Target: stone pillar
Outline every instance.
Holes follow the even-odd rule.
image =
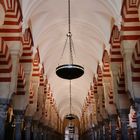
[[[38,121],[37,120],[33,120],[33,140],[38,140]]]
[[[109,120],[105,120],[104,122],[105,130],[105,140],[109,140]]]
[[[4,135],[5,137],[5,126],[6,114],[7,108],[7,104],[2,104],[1,102],[0,107],[0,138],[1,140],[5,140]]]
[[[96,127],[94,128],[95,140],[97,140],[97,128]]]
[[[55,140],[55,133],[56,132],[52,131],[52,135],[51,139],[54,139]]]
[[[100,130],[98,125],[96,128],[96,139],[99,140],[100,140]]]
[[[140,103],[136,103],[136,107],[137,119],[137,139],[139,140],[140,138]]]
[[[40,122],[38,129],[39,127],[38,136],[38,140],[42,140],[43,136],[43,131],[42,124]]]
[[[53,132],[53,139],[56,140],[57,139],[56,136],[56,132]]]
[[[57,140],[59,139],[59,137],[56,131],[54,134],[54,139]]]
[[[43,140],[47,140],[47,127],[45,126],[43,126]]]
[[[64,133],[63,136],[60,132],[59,135],[59,140],[63,140],[64,138]]]
[[[89,140],[88,139],[88,131],[86,131],[85,135],[85,139]]]
[[[15,137],[15,140],[21,140],[22,137],[21,132],[21,124],[23,123],[24,111],[20,110],[14,110],[15,120],[15,135],[14,133]]]
[[[91,130],[91,140],[95,140],[95,129],[93,127]]]
[[[110,116],[111,128],[111,140],[116,140],[117,134],[116,136],[116,131],[117,119],[117,115],[112,115]]]
[[[46,140],[52,140],[52,135],[50,131],[47,133],[47,137],[48,139]]]
[[[103,136],[104,138],[103,133],[103,123],[101,122],[99,122],[99,126],[100,136],[100,140],[103,140]]]
[[[129,110],[120,110],[119,113],[120,113],[121,127],[121,133],[122,139],[127,140],[128,140],[128,127],[127,129],[128,116]]]
[[[97,126],[95,126],[93,130],[94,132],[94,139],[97,140]]]
[[[87,140],[91,140],[91,133],[89,129],[87,132]]]
[[[31,127],[32,117],[25,117],[25,123],[26,127],[25,132],[25,140],[30,140],[31,136]]]

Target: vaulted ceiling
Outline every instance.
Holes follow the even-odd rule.
[[[74,58],[74,62],[83,66],[85,70],[84,75],[78,79],[72,80],[72,112],[79,117],[80,117],[83,104],[93,79],[93,75],[96,74],[97,66],[99,62],[101,64],[104,49],[109,50],[110,47],[109,42],[112,26],[114,23],[118,26],[120,25],[121,19],[120,13],[122,4],[122,0],[71,0],[71,29],[76,55]],[[68,0],[22,0],[21,4],[23,13],[23,26],[25,29],[27,25],[30,25],[32,31],[34,43],[34,48],[38,48],[40,55],[40,61],[44,64],[45,72],[48,78],[54,98],[55,98],[57,107],[61,117],[63,117],[69,113],[69,80],[62,79],[57,76],[55,70],[59,63],[64,64],[67,60],[68,53],[67,48],[61,60],[62,51],[64,47],[67,31],[68,33]]]

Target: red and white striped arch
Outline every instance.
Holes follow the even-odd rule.
[[[2,40],[9,41],[22,41],[22,33],[21,35],[22,29],[22,24],[21,26],[22,18],[22,13],[20,5],[19,0],[2,0],[2,3],[5,10],[5,16],[4,23],[0,28],[0,36],[4,39]]]
[[[119,63],[123,61],[120,49],[120,32],[117,26],[115,24],[112,29],[111,35],[110,38],[110,42],[111,46],[110,51],[110,61],[112,62]]]
[[[3,7],[3,12],[4,12],[2,16],[4,16],[3,19],[4,20],[1,26],[0,27],[0,62],[0,82],[10,82],[11,80],[11,76],[12,66],[10,53],[8,47],[9,49],[9,44],[7,47],[8,42],[6,41],[21,41],[21,35],[22,27],[21,29],[22,14],[20,5],[18,0],[1,0],[0,2]]]
[[[82,108],[82,113],[81,117],[83,117],[84,114],[88,112],[88,110],[91,110],[90,107],[92,106],[92,111],[93,111],[95,112],[91,112],[94,114],[96,111],[96,109],[94,111],[94,107],[95,109],[96,107],[97,103],[96,105],[97,101],[97,95],[98,97],[97,92],[97,82],[95,76],[93,78],[93,86],[91,83],[90,88],[90,89],[87,96],[86,97],[84,104]]]
[[[34,96],[35,90],[34,92],[32,83],[30,83],[30,87],[29,98],[29,103],[30,105],[34,103]]]
[[[140,39],[139,39],[136,44],[135,47],[132,57],[131,69],[132,71],[132,82],[140,82]]]
[[[108,82],[109,83],[110,83],[108,95],[108,100],[109,104],[113,104],[113,96],[112,81],[114,79],[112,79],[110,67],[110,59],[107,51],[105,50],[103,54],[102,62],[103,64],[103,78],[105,78]]]
[[[97,79],[97,86],[103,86],[102,79],[103,76],[101,67],[98,63],[97,70],[97,76],[98,74]]]
[[[44,80],[44,67],[42,67],[40,71],[40,77],[39,82],[39,86],[43,86],[43,88],[45,83]]]
[[[3,40],[4,39],[0,38],[0,82],[10,82],[11,80],[11,73],[12,69],[11,56],[9,52],[8,46],[6,44]]]
[[[118,92],[118,94],[126,94],[125,87],[125,82],[124,69],[123,62],[120,66],[120,67],[117,80]]]
[[[93,82],[94,86],[93,84],[93,90],[95,96],[97,93],[97,81],[95,75],[93,78]]]
[[[22,38],[23,52],[21,57],[20,60],[21,63],[32,63],[32,59],[33,51],[32,52],[33,41],[32,34],[30,28],[28,28],[24,31],[26,32],[24,33]]]
[[[140,28],[139,19],[138,10],[139,0],[124,0],[122,8],[122,10],[121,14],[123,19],[122,23],[121,32],[122,30],[121,40],[138,40],[140,36]]]
[[[42,108],[42,107],[44,104],[43,100],[44,96],[44,92],[47,92],[43,90],[45,90],[44,85],[44,79],[43,74],[44,76],[44,70],[43,65],[40,71],[39,80],[38,96],[37,101],[37,107],[36,111],[38,112],[43,109]]]
[[[37,48],[37,52],[34,57],[33,62],[32,75],[32,77],[38,77],[39,79],[39,69],[40,59],[39,50]]]
[[[97,92],[98,96],[97,105],[97,115],[98,115],[100,119],[101,116],[100,115],[104,112],[102,112],[105,108],[105,104],[104,99],[105,97],[104,96],[103,81],[103,72],[101,67],[98,63],[97,70]]]
[[[26,93],[25,87],[26,85],[25,77],[24,70],[22,64],[20,64],[19,67],[18,73],[17,86],[17,92],[14,94],[19,95],[25,95]]]

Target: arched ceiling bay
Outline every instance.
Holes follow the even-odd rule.
[[[72,37],[76,54],[74,57],[74,62],[83,66],[85,70],[85,74],[81,77],[72,81],[72,110],[74,114],[80,117],[82,107],[84,103],[85,97],[87,96],[90,85],[92,81],[93,75],[96,74],[97,64],[101,61],[103,52],[106,46],[109,47],[109,42],[112,25],[111,21],[114,19],[115,23],[120,23],[120,11],[122,3],[122,0],[71,0],[71,27]],[[56,101],[57,107],[61,116],[64,117],[69,111],[69,81],[60,78],[55,75],[55,70],[59,63],[67,63],[64,61],[68,61],[68,48],[66,48],[65,52],[62,58],[61,57],[63,48],[65,43],[66,35],[68,31],[68,17],[67,8],[68,0],[31,0],[33,1],[27,0],[26,1],[22,0],[21,2],[23,13],[23,24],[26,28],[30,20],[31,25],[34,43],[35,47],[39,49],[41,63],[44,63],[45,73],[51,86],[51,90],[53,94]]]

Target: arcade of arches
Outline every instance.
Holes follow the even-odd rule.
[[[75,120],[69,121],[64,117],[69,113],[69,80],[62,79],[57,76],[55,71],[60,61],[63,63],[67,60],[68,53],[67,48],[63,59],[61,55],[65,41],[67,30],[67,0],[0,0],[0,140],[91,140],[140,140],[140,0],[71,0],[71,26],[75,51],[74,61],[84,67],[84,75],[77,79],[71,80],[72,112],[75,116]]]

